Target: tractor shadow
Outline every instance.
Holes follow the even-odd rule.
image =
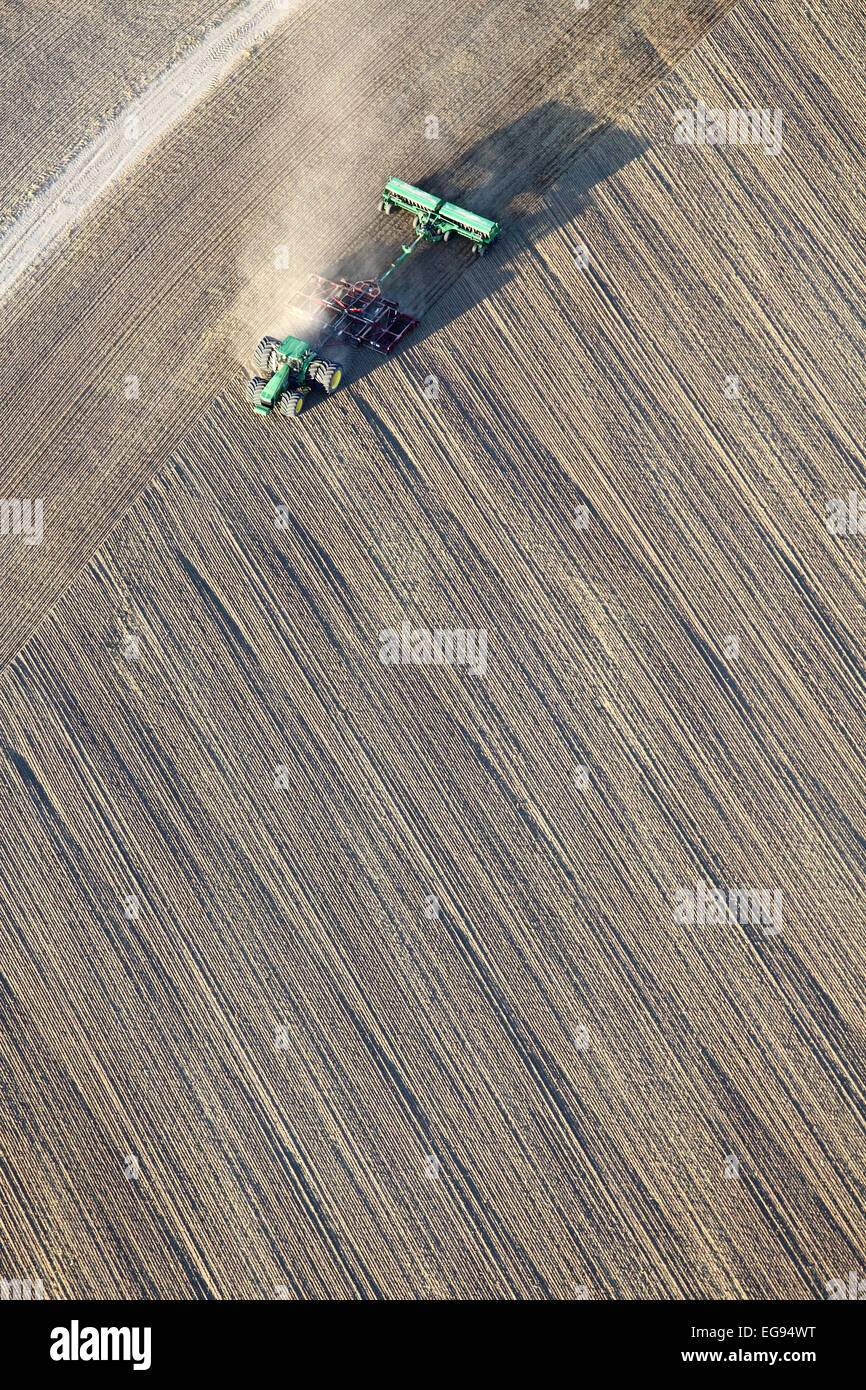
[[[561,225],[580,217],[591,204],[593,191],[646,152],[650,143],[611,122],[601,123],[583,111],[551,99],[472,146],[454,162],[429,172],[401,171],[402,177],[475,212],[502,223],[502,236],[482,259],[474,255],[466,241],[421,245],[384,284],[383,294],[398,301],[399,308],[421,320],[392,354],[393,359],[507,286],[514,277],[514,258]],[[357,280],[379,274],[400,254],[400,239],[407,245],[414,237],[409,213],[382,215],[382,240],[323,268],[322,273],[332,279]],[[348,386],[361,381],[378,368],[387,367],[389,358],[371,351],[333,343],[323,348],[323,355],[343,362]],[[445,298],[459,280],[460,292]],[[576,229],[575,247],[581,239]]]

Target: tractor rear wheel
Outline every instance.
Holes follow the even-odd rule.
[[[261,403],[261,393],[267,382],[265,378],[256,377],[248,381],[246,388],[246,393],[245,398],[247,403],[255,406]]]
[[[255,350],[253,360],[255,367],[271,372],[275,371],[275,366],[272,362],[272,355],[279,346],[280,339],[267,335],[261,339]]]
[[[300,414],[303,408],[305,397],[300,391],[290,391],[282,395],[279,400],[278,408],[280,413],[285,416],[292,418]]]
[[[323,389],[329,395],[334,394],[339,387],[342,379],[342,367],[338,364],[321,359],[317,359],[308,370],[308,378]]]

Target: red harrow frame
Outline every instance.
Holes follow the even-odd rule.
[[[302,288],[295,293],[289,303],[290,308],[320,329],[319,348],[336,339],[389,354],[409,331],[418,324],[418,320],[400,310],[396,301],[384,297],[376,279],[351,283],[345,280],[334,282],[312,273]]]

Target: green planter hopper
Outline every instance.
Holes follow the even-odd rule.
[[[469,211],[396,178],[392,178],[386,183],[381,204],[382,211],[390,213],[397,208],[413,214],[415,230],[420,239],[431,241],[448,241],[454,234],[463,237],[471,242],[476,253],[482,256],[499,235],[500,225],[494,221]]]

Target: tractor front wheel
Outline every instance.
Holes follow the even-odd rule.
[[[261,393],[263,389],[267,384],[266,378],[256,377],[248,381],[246,388],[246,393],[245,398],[247,403],[254,406],[261,403]]]
[[[323,389],[329,395],[334,394],[339,387],[342,379],[342,367],[338,364],[321,359],[317,359],[308,370],[308,378]]]
[[[302,392],[296,391],[290,391],[282,395],[279,400],[278,410],[284,416],[293,418],[300,414],[303,408],[305,398]]]
[[[272,373],[276,368],[272,356],[279,347],[280,340],[267,334],[261,340],[255,350],[253,360],[255,367]]]

